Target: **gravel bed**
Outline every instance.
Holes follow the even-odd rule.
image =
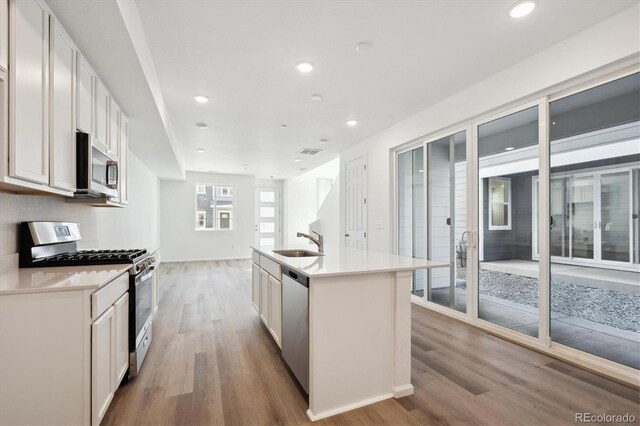
[[[553,281],[551,291],[551,311],[591,321],[624,330],[635,332],[640,332],[640,294],[600,288],[595,288],[577,284]],[[538,307],[538,279],[487,270],[480,270],[480,294],[492,296],[528,306]],[[466,280],[457,280],[456,287],[466,289]],[[458,276],[465,276],[467,272],[463,268],[458,268]]]

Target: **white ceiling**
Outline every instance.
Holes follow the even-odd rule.
[[[337,156],[339,152],[461,90],[488,77],[636,3],[632,0],[609,1],[539,0],[535,12],[520,21],[507,16],[512,0],[436,1],[165,1],[135,0],[169,115],[182,164],[186,170],[214,170],[223,173],[245,173],[283,178],[301,173],[298,169],[315,167]],[[62,21],[74,38],[118,37],[123,25],[99,29],[107,33],[96,36],[94,22],[86,17],[88,12],[99,19],[98,4],[112,2],[88,1],[81,3],[73,0],[48,0],[55,5],[54,12],[67,14]],[[151,99],[147,93],[126,97],[126,73],[140,66],[117,63],[131,57],[104,51],[88,55],[100,73],[102,67],[113,83],[112,92],[121,91],[131,105],[123,105],[133,117],[146,111],[141,105]],[[143,155],[169,139],[165,134],[165,139],[136,141],[139,153],[155,172],[161,169],[152,155]],[[291,160],[302,147],[322,148],[324,152],[296,163]],[[317,67],[310,74],[301,74],[294,65],[305,59]],[[369,40],[374,48],[360,54],[354,50],[356,43]],[[193,94],[207,94],[212,100],[204,106],[193,101]],[[361,123],[355,128],[346,127],[345,121],[354,118]],[[308,99],[314,92],[324,95],[322,102]],[[208,122],[209,129],[196,129],[195,122]],[[123,77],[118,79],[114,72],[123,66]],[[318,144],[320,138],[330,139],[329,145]],[[148,126],[158,126],[158,120],[148,120]],[[197,147],[206,149],[205,153],[196,152]]]

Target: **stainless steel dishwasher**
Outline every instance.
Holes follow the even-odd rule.
[[[308,294],[309,278],[283,266],[282,272],[283,276],[282,283],[282,355],[304,390],[308,395],[309,369],[309,319]]]

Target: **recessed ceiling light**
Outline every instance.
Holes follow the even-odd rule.
[[[310,99],[314,101],[319,101],[323,99],[323,96],[320,94],[314,94],[310,96]]]
[[[320,138],[318,142],[321,144],[327,144],[329,141],[329,139],[323,138],[321,140]]]
[[[293,160],[295,162],[299,162],[302,160],[298,157],[294,157]]]
[[[514,150],[514,147],[507,147],[506,146],[505,151],[510,151]]]
[[[418,171],[419,173],[423,173],[425,171],[423,169],[419,169]]]
[[[207,124],[202,122],[199,122],[195,124],[195,126],[201,129],[205,129],[209,127],[208,126]]]
[[[194,98],[196,102],[203,104],[207,103],[210,99],[208,96],[198,94],[200,95],[195,95]]]
[[[313,70],[314,66],[311,62],[303,61],[298,63],[297,63],[296,67],[300,72],[307,73]]]
[[[353,127],[357,125],[359,121],[351,119],[353,120],[350,120],[346,121],[346,124],[351,127]]]
[[[195,150],[198,151],[196,152],[202,153],[206,152],[206,149],[202,148],[199,148]]]
[[[359,52],[363,52],[368,50],[372,47],[372,43],[365,41],[358,43],[355,48],[356,51]]]
[[[521,18],[529,14],[534,10],[536,5],[534,0],[520,0],[512,5],[509,13],[512,18]]]

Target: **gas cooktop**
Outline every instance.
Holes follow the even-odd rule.
[[[64,253],[42,258],[33,261],[33,266],[75,266],[82,265],[135,263],[140,258],[144,257],[147,253],[147,249],[134,249],[130,250],[83,250],[74,252]]]

